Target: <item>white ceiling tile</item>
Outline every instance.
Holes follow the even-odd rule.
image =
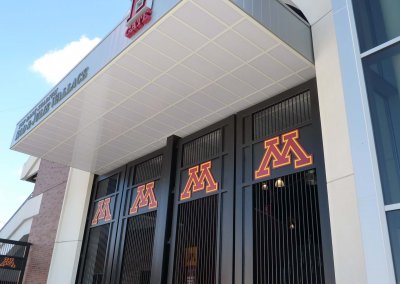
[[[305,69],[298,72],[297,74],[306,80],[308,80],[316,77],[316,75],[314,67],[309,67]]]
[[[186,96],[194,91],[194,89],[188,85],[166,74],[156,80],[155,83],[166,88],[180,96]]]
[[[60,127],[67,130],[72,131],[74,132],[78,130],[79,126],[79,122],[78,124],[77,121],[64,120],[58,117],[53,117],[52,120],[54,123],[60,125]]]
[[[281,80],[282,78],[286,77],[292,73],[288,68],[283,65],[266,54],[264,54],[250,62],[250,66],[251,65],[269,77],[277,81]]]
[[[212,97],[213,96],[208,95],[202,91],[200,91],[188,97],[188,99],[194,102],[211,111],[212,112],[224,107],[225,104],[219,101]]]
[[[279,82],[282,85],[289,89],[298,85],[304,82],[304,79],[301,77],[297,75],[291,75],[290,77],[286,78]]]
[[[106,99],[107,95],[103,92],[104,91],[87,93],[86,91],[81,93],[79,98],[82,100],[81,107],[81,111],[85,111],[85,107],[90,109],[94,107],[98,109],[105,110],[111,108],[117,104],[117,101]],[[126,99],[127,98],[121,95],[119,95],[123,97],[122,98],[119,102]]]
[[[137,132],[142,133],[148,136],[153,138],[154,139],[158,139],[164,135],[160,132],[147,126],[147,125],[142,124],[134,128]]]
[[[204,128],[209,125],[209,122],[206,120],[202,119],[202,120],[197,121],[182,129],[178,132],[178,135],[182,137],[184,137],[194,133]]]
[[[72,133],[72,132],[65,131],[61,128],[54,128],[42,127],[44,128],[35,129],[35,131],[34,133],[41,136],[46,136],[51,138],[52,140],[59,141],[59,142],[64,140],[68,138]]]
[[[129,153],[128,151],[122,148],[116,147],[115,146],[111,144],[107,144],[98,149],[97,152],[102,156],[101,154],[105,154],[103,155],[106,156],[113,157],[114,160],[119,159],[116,157],[121,157]]]
[[[205,108],[194,102],[187,99],[184,100],[176,104],[175,107],[176,107],[182,111],[189,113],[194,116],[198,118],[200,118],[207,115],[212,112],[209,109]]]
[[[149,80],[153,80],[153,79],[161,74],[161,72],[150,65],[127,53],[122,58],[117,61],[117,64],[122,66],[128,69],[132,72],[141,76]]]
[[[217,43],[222,47],[228,50],[232,53],[240,58],[245,61],[247,61],[259,55],[263,51],[253,45],[247,40],[243,38],[233,31],[229,30],[218,37],[215,41]]]
[[[175,118],[175,117],[168,115],[167,114],[163,112],[155,116],[154,119],[155,120],[159,122],[161,122],[172,127],[176,129],[179,129],[186,126],[188,124],[185,122]]]
[[[225,105],[225,104],[229,104],[235,101],[241,97],[237,95],[220,86],[217,84],[211,84],[201,91],[207,94],[211,97],[221,102]]]
[[[210,80],[182,65],[178,65],[168,71],[168,74],[173,76],[177,79],[181,81],[195,89],[201,88],[210,83],[211,82]]]
[[[256,89],[261,89],[271,84],[272,82],[273,81],[254,68],[246,64],[241,67],[233,72],[232,73],[234,76],[252,86]]]
[[[230,116],[231,115],[235,114],[235,111],[229,107],[226,107],[218,111],[218,113],[222,118],[226,118]]]
[[[109,101],[114,104],[116,104],[124,100],[128,96],[113,91],[107,88],[96,82],[96,83],[90,85],[82,91],[82,93],[78,97],[82,100],[88,100],[85,98],[91,96],[91,101],[98,101],[102,100]]]
[[[140,132],[134,128],[123,135],[125,137],[129,138],[134,141],[136,141],[138,140],[145,144],[148,144],[155,140],[154,139],[152,136],[150,136],[144,132]]]
[[[122,105],[120,105],[128,110],[130,110],[133,114],[138,114],[147,118],[148,118],[154,115],[155,113],[155,109],[150,106],[143,103],[133,98],[128,100]]]
[[[146,124],[149,128],[154,129],[154,130],[159,132],[164,135],[171,133],[174,131],[174,127],[170,126],[167,124],[161,122],[153,118],[154,119],[149,120]]]
[[[255,24],[251,22],[248,20],[244,20],[232,28],[236,31],[263,50],[267,50],[278,44],[278,42],[271,33],[271,35],[265,28],[261,28],[265,30],[264,31],[259,28],[258,25],[260,24]]]
[[[302,58],[302,56],[298,54],[296,54],[287,47],[282,45],[276,47],[270,51],[268,53],[272,56],[279,61],[284,64],[292,70],[297,72],[298,71],[307,67],[310,63],[305,60],[307,59]]]
[[[215,82],[228,90],[232,93],[237,95],[239,97],[244,97],[256,91],[256,89],[255,88],[240,80],[230,75],[227,75]]]
[[[239,112],[251,106],[252,104],[244,99],[243,99],[234,103],[229,106],[231,108],[236,112]]]
[[[171,102],[177,101],[179,99],[183,97],[183,95],[181,95],[174,93],[167,89],[156,84],[151,84],[142,89],[144,90],[143,91],[156,97],[159,99],[170,103]]]
[[[216,65],[205,59],[195,54],[183,61],[184,65],[201,74],[211,80],[214,80],[220,77],[224,74],[224,71]]]
[[[111,112],[108,113],[103,116],[104,119],[112,121],[119,124],[128,124],[134,126],[142,122],[148,118],[144,115],[140,113],[135,112],[127,106],[121,105],[120,105]]]
[[[141,60],[142,60],[150,65],[154,68],[164,71],[171,67],[175,62],[173,60],[157,51],[153,48],[146,45],[142,43],[137,43],[134,47],[130,49],[129,54],[136,57]]]
[[[208,0],[195,0],[193,1],[209,12],[229,26],[240,20],[242,16],[237,12],[229,4],[225,4],[224,1]]]
[[[124,132],[133,126],[133,122],[126,120],[121,123],[121,121],[112,120],[104,119],[100,119],[95,122],[95,123],[90,125],[88,130],[87,128],[86,132],[84,129],[84,133],[90,133],[90,129],[94,129],[97,134],[98,139],[100,135],[107,135],[105,136],[109,138],[107,140],[111,138],[111,137]]]
[[[115,78],[105,73],[102,73],[97,79],[100,85],[114,91],[127,96],[131,94],[135,91],[138,89],[136,88],[131,85],[126,83],[119,80],[115,80]]]
[[[162,32],[179,42],[188,48],[194,50],[203,45],[209,40],[197,31],[191,28],[179,21],[173,17],[169,17],[157,28]]]
[[[149,80],[141,77],[135,74],[124,68],[117,65],[112,65],[106,72],[106,74],[108,74],[114,77],[119,80],[120,80],[137,88],[141,88],[149,82]]]
[[[183,110],[182,109],[175,106],[173,106],[164,111],[167,115],[172,116],[179,120],[184,121],[188,124],[192,123],[193,122],[199,118],[193,114]]]
[[[205,120],[206,120],[211,124],[215,123],[219,121],[224,118],[221,114],[218,113],[220,112],[215,112],[217,113],[214,113],[206,117],[205,116]]]
[[[213,38],[224,30],[226,29],[226,27],[207,13],[202,10],[191,2],[188,2],[179,9],[174,13],[175,16],[204,35],[209,38]]]
[[[153,112],[159,112],[166,108],[167,107],[169,107],[172,103],[165,100],[162,100],[158,98],[163,95],[155,96],[153,95],[142,91],[135,94],[132,98],[133,99],[142,103],[150,107],[155,111]]]
[[[284,91],[286,89],[282,87],[282,86],[278,84],[274,84],[258,92],[247,97],[246,98],[250,103],[254,104],[259,103],[268,99]]]
[[[209,43],[201,49],[200,49],[198,53],[203,57],[212,62],[224,70],[229,72],[234,69],[243,64],[243,61],[232,55],[227,52],[220,47],[213,43]]]
[[[160,32],[156,30],[154,30],[144,38],[144,42],[150,46],[156,49],[167,56],[172,58],[178,62],[191,53],[191,51],[185,47],[184,47],[165,35]]]

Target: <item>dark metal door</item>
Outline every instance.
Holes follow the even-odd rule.
[[[109,283],[111,275],[112,260],[115,252],[115,238],[118,227],[119,211],[125,174],[125,166],[106,175],[97,177],[94,183],[87,223],[86,227],[84,247],[81,254],[80,267],[77,279],[77,283],[90,284],[96,283],[97,284]]]
[[[172,197],[171,190],[175,172],[175,149],[178,137],[172,136],[167,139],[166,147],[134,161],[123,167],[103,176],[98,176],[94,182],[91,207],[88,217],[84,247],[81,254],[80,271],[76,283],[98,284],[119,283],[142,284],[165,283],[167,275],[168,243],[169,229],[171,225]]]
[[[169,270],[168,283],[181,284],[196,284],[233,283],[233,230],[234,210],[233,206],[234,198],[234,116],[197,133],[181,140],[179,144],[179,152],[177,166],[177,174],[175,190],[175,198]]]
[[[334,283],[333,263],[325,176],[323,160],[323,153],[316,88],[314,80],[304,84],[238,114],[237,121],[236,206],[235,275],[235,283],[252,283],[261,284],[272,283],[311,284]]]

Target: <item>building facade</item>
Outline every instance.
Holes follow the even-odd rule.
[[[398,150],[398,64],[400,32],[396,1],[293,0],[280,2],[275,0],[134,0],[130,12],[119,25],[17,124],[11,149],[41,158],[34,191],[39,197],[40,211],[33,214],[28,241],[32,244],[24,278],[25,283],[268,283],[400,283],[400,237],[399,233],[400,167]]]

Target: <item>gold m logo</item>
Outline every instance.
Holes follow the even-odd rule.
[[[92,220],[91,224],[94,225],[98,224],[99,219],[100,220],[104,220],[106,222],[112,220],[112,217],[110,209],[111,198],[107,198],[98,202],[97,209],[93,219]]]
[[[188,173],[189,177],[184,189],[180,196],[182,201],[183,200],[191,198],[191,193],[200,191],[206,189],[206,193],[217,191],[218,189],[218,184],[215,180],[211,172],[212,164],[213,162],[209,161],[204,163],[199,166],[199,165],[189,168]],[[200,170],[200,176],[198,175]]]
[[[289,165],[292,163],[292,156],[296,157],[294,158],[294,165],[295,169],[307,166],[313,164],[313,156],[305,151],[298,141],[299,135],[299,129],[281,135],[281,140],[279,136],[264,141],[264,146],[265,152],[262,160],[259,167],[255,172],[255,179],[258,179],[270,176],[271,172],[270,166],[272,162],[272,168],[277,168]],[[282,150],[278,149],[281,142],[283,145]]]
[[[155,197],[154,193],[155,183],[151,182],[144,185],[139,186],[137,190],[137,195],[131,208],[130,209],[130,214],[134,214],[137,213],[139,208],[148,207],[149,209],[153,209],[158,207],[158,203]]]
[[[15,269],[17,267],[15,263],[15,259],[13,258],[5,257],[3,261],[0,264],[0,268],[3,268],[7,267]]]

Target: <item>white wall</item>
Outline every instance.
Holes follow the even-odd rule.
[[[33,217],[39,213],[41,203],[42,199],[42,194],[33,198],[27,199],[25,202],[16,212],[10,219],[3,227],[0,231],[0,238],[14,240],[18,241],[25,235],[30,233]]]
[[[71,168],[69,174],[66,190],[55,242],[47,283],[62,284],[75,283],[76,276],[83,238],[91,190],[93,182],[93,175],[90,173]]]
[[[312,26],[314,44],[315,60],[321,119],[329,203],[335,271],[336,283],[360,284],[367,283],[359,213],[350,144],[347,120],[337,45],[337,41],[332,12],[329,12]]]
[[[20,179],[23,180],[27,180],[38,173],[41,159],[33,156],[30,156],[23,166]]]
[[[337,283],[395,283],[389,244],[387,229],[372,132],[356,32],[354,26],[354,20],[351,9],[351,0],[292,0],[303,12],[312,25],[316,72],[319,97],[329,200],[336,279]]]

